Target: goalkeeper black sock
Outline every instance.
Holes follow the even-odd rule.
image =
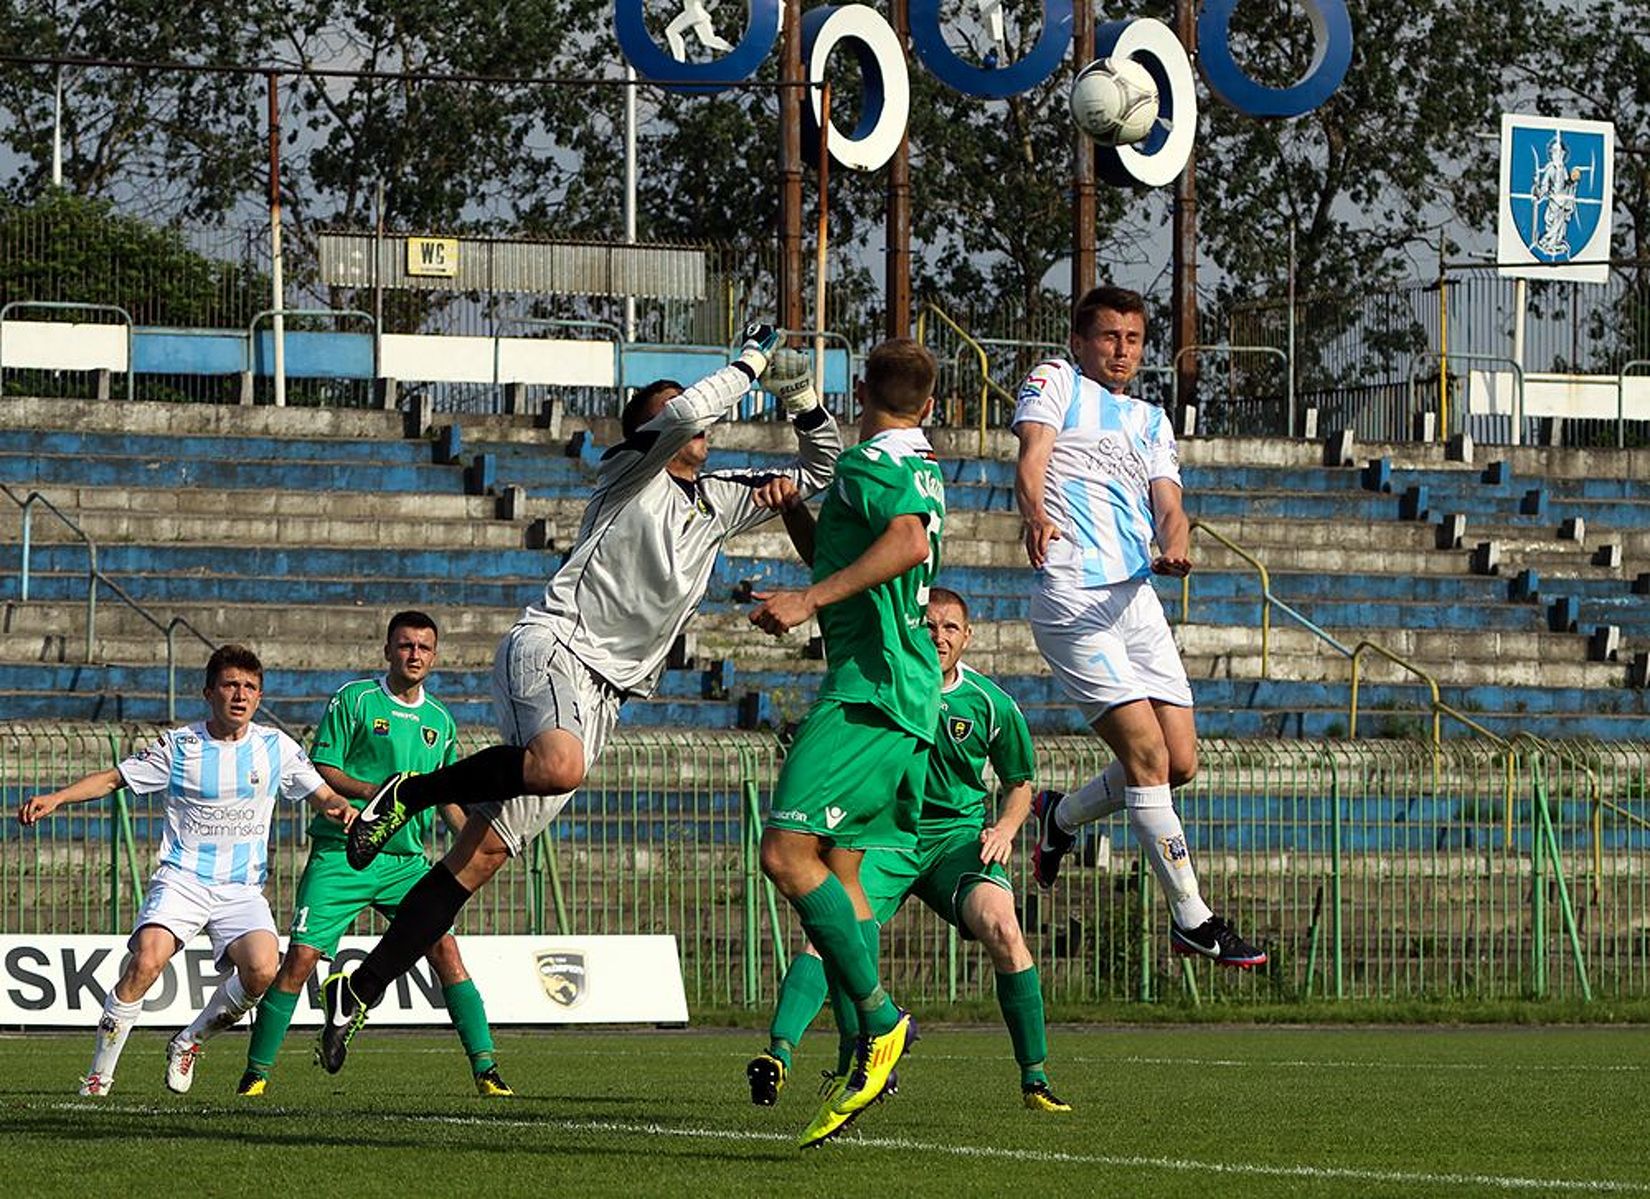
[[[451,765],[422,775],[410,775],[397,788],[397,798],[413,813],[447,803],[463,807],[494,801],[501,802],[529,792],[524,779],[525,750],[517,746],[496,746],[482,750]]]
[[[370,1008],[378,1002],[393,981],[411,968],[452,926],[458,914],[472,893],[461,884],[444,863],[438,862],[401,900],[395,917],[378,943],[351,976],[351,987],[363,1005]]]

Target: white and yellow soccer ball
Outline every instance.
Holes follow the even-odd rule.
[[[1142,141],[1151,131],[1159,114],[1159,97],[1156,83],[1145,67],[1134,60],[1125,58],[1098,58],[1078,71],[1070,92],[1070,107],[1074,121],[1081,130],[1096,142],[1108,146],[1130,145]]]

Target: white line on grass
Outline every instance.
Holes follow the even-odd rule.
[[[859,1135],[832,1142],[835,1149],[887,1149],[955,1157],[1059,1165],[1087,1165],[1222,1176],[1281,1178],[1442,1187],[1475,1186],[1508,1191],[1567,1192],[1594,1194],[1650,1194],[1650,1184],[1604,1179],[1556,1179],[1469,1173],[1433,1173],[1350,1167],[1200,1161],[1196,1159],[1117,1154],[1085,1154],[1005,1147],[930,1143],[903,1137],[879,1137]],[[614,1133],[738,1143],[795,1143],[794,1134],[626,1121],[549,1118],[542,1120],[375,1112],[372,1119],[414,1124],[554,1130],[582,1133]],[[74,1102],[44,1104],[47,1109],[84,1112],[101,1111],[138,1115],[201,1115],[224,1114],[262,1118],[314,1117],[313,1110],[281,1107],[252,1109],[240,1106],[195,1108]]]

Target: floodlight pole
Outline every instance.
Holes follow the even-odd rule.
[[[778,300],[778,323],[782,328],[794,330],[803,328],[804,316],[802,276],[802,225],[803,221],[801,125],[801,107],[804,102],[803,90],[799,85],[806,77],[802,61],[801,20],[801,0],[783,0],[785,8],[781,42],[781,83],[779,99],[780,121],[780,250]]]
[[[1172,303],[1173,315],[1173,360],[1176,364],[1176,388],[1184,404],[1197,404],[1198,361],[1195,353],[1182,354],[1183,350],[1199,343],[1196,283],[1197,252],[1195,170],[1195,148],[1188,156],[1185,167],[1176,182],[1172,217],[1173,263]],[[1196,5],[1194,0],[1175,0],[1176,32],[1189,58],[1194,57],[1196,38]]]
[[[1096,246],[1097,200],[1095,173],[1095,149],[1090,138],[1073,124],[1073,243],[1071,297],[1073,304],[1096,285]],[[1073,0],[1075,69],[1080,69],[1094,58],[1094,31],[1091,0]]]
[[[911,286],[910,207],[911,180],[910,176],[909,133],[907,128],[890,162],[885,205],[885,336],[904,337],[910,335],[912,318]],[[890,0],[890,21],[903,52],[910,58],[908,0]]]
[[[280,122],[277,75],[270,71],[266,76],[268,101],[270,202],[272,267],[271,274],[273,316],[272,321],[274,404],[284,408],[286,400],[286,381],[284,367],[284,294],[279,154],[280,150]],[[256,344],[249,347],[249,358],[255,362]]]

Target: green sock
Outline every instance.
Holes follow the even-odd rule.
[[[783,1062],[788,1071],[791,1067],[793,1051],[824,1004],[829,990],[823,962],[812,954],[802,953],[793,960],[781,984],[777,1003],[770,1026],[770,1053]]]
[[[845,991],[859,1010],[863,1029],[875,1036],[891,1031],[898,1019],[898,1011],[878,983],[874,961],[867,951],[850,898],[838,878],[829,874],[817,888],[795,900],[793,905],[810,940],[826,963],[829,970],[835,970]]]
[[[1048,1081],[1044,1069],[1047,1047],[1043,1000],[1037,969],[1033,966],[1011,975],[999,972],[995,976],[997,997],[1013,1046],[1015,1058],[1021,1069],[1022,1085]]]
[[[860,1031],[860,1012],[846,991],[832,975],[830,979],[829,993],[838,1033],[838,1050],[835,1073],[840,1076],[850,1072],[855,1045]]]
[[[481,1073],[495,1066],[495,1049],[482,998],[472,980],[466,980],[443,987],[443,995],[450,1017],[471,1063],[473,1073]]]
[[[266,1075],[271,1071],[278,1051],[285,1038],[300,996],[300,992],[289,992],[270,987],[257,1007],[248,1050],[247,1069]]]

